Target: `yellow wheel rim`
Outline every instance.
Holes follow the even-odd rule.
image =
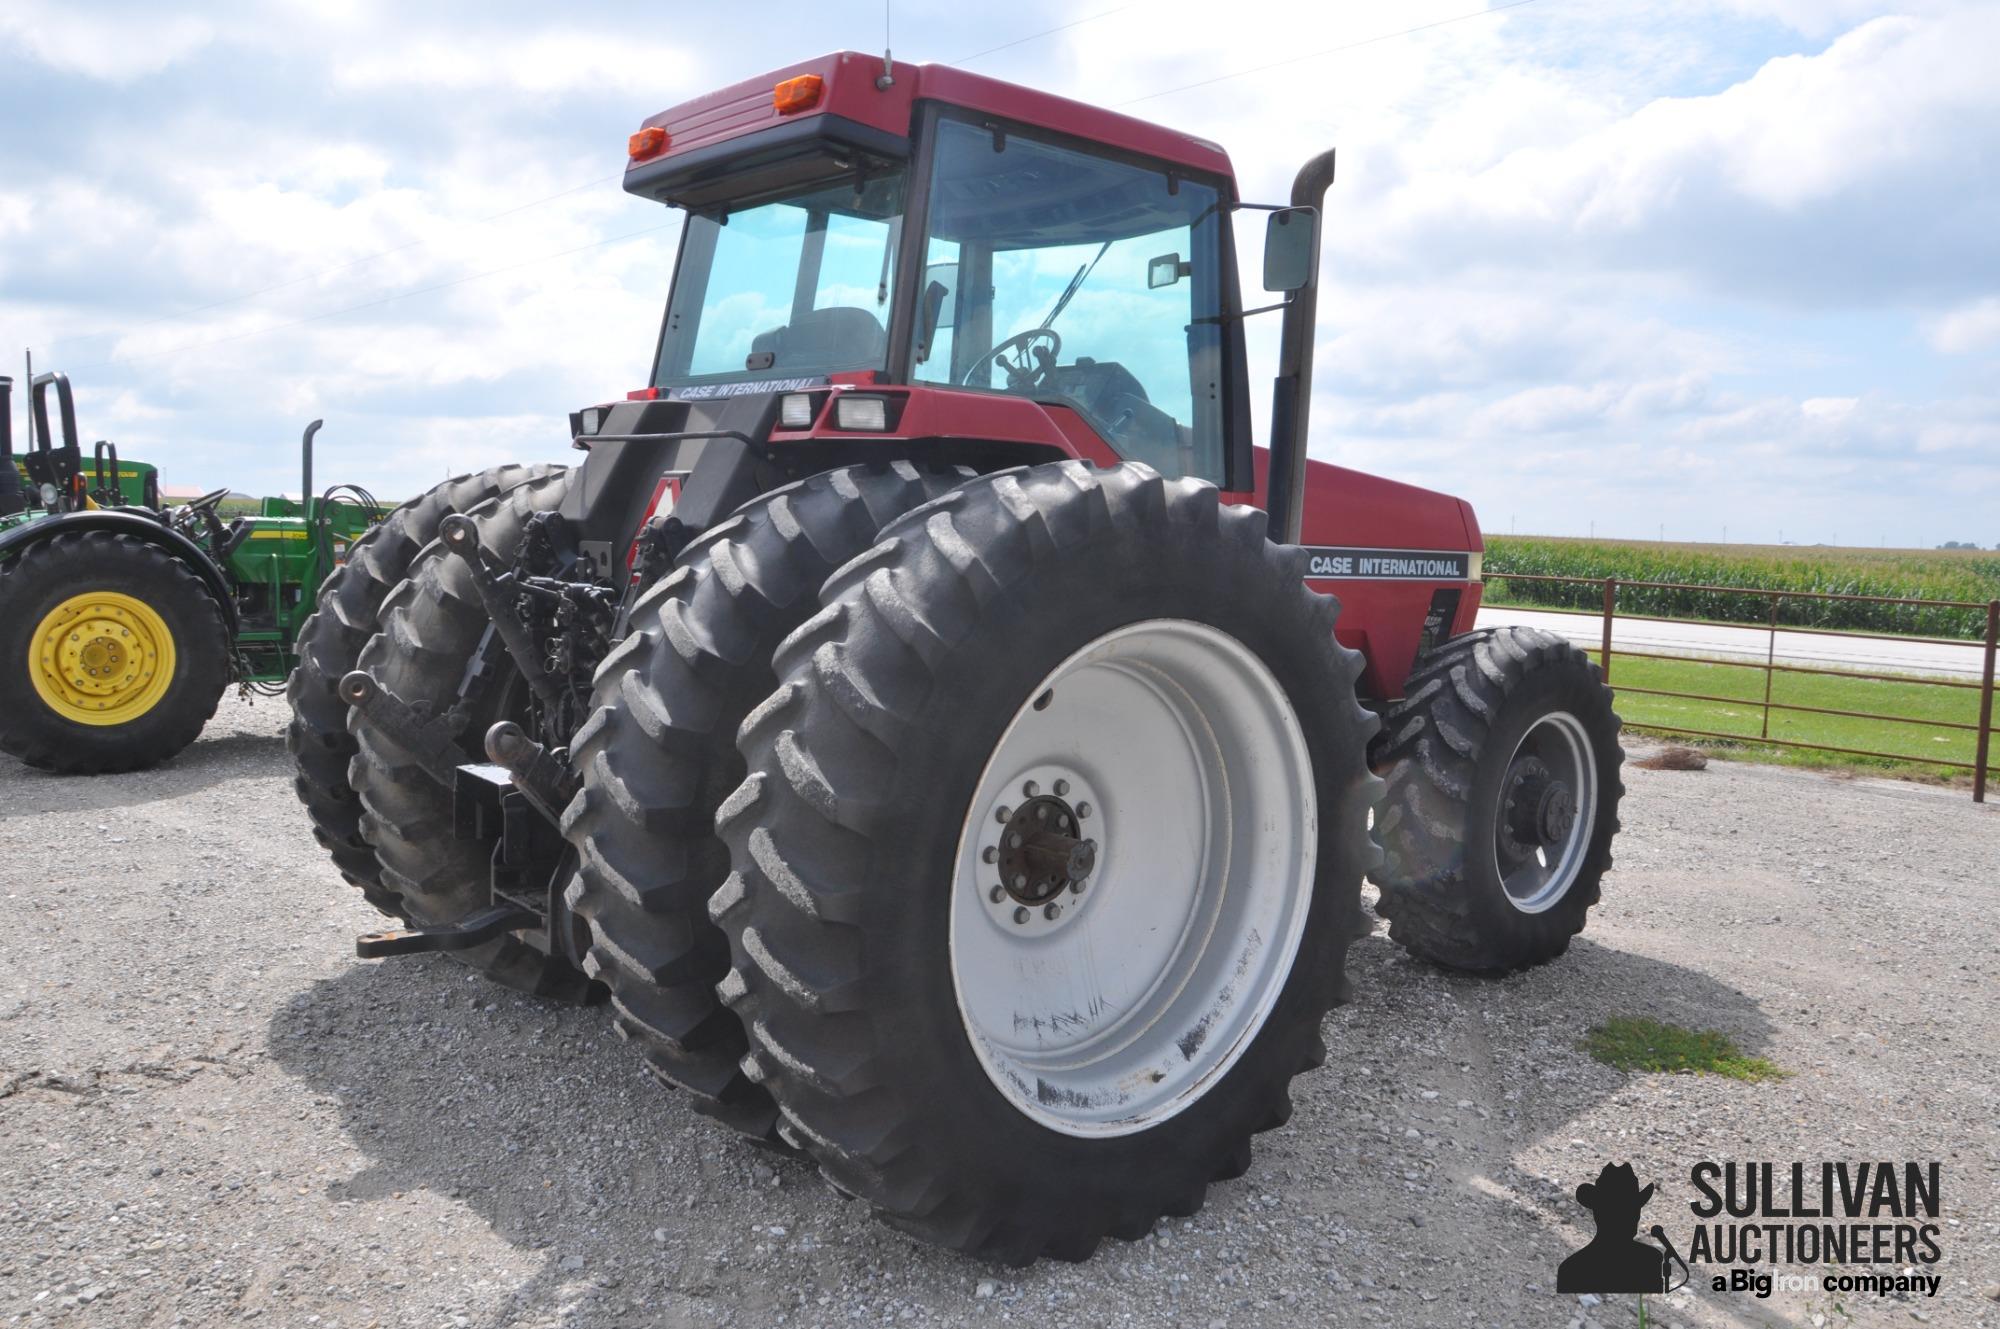
[[[129,723],[152,710],[171,687],[176,657],[173,635],[161,615],[141,600],[119,592],[91,591],[69,597],[44,616],[30,638],[28,669],[39,697],[62,718],[81,724],[107,726]]]

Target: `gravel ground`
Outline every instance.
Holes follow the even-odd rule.
[[[1635,1297],[1593,1305],[1553,1292],[1555,1264],[1589,1234],[1570,1192],[1613,1159],[1662,1184],[1647,1219],[1690,1231],[1688,1167],[1697,1159],[1939,1159],[1944,1169],[1943,1289],[1934,1301],[1781,1292],[1764,1301],[1697,1288],[1648,1301],[1652,1325],[2000,1323],[2000,1158],[1996,1158],[2000,816],[1955,792],[1741,764],[1690,772],[1631,771],[1617,870],[1587,935],[1557,964],[1500,982],[1456,977],[1406,960],[1379,933],[1355,947],[1356,1001],[1328,1019],[1329,1066],[1299,1082],[1290,1126],[1265,1137],[1247,1177],[1212,1189],[1205,1211],[1079,1265],[1001,1271],[907,1242],[825,1188],[809,1168],[742,1145],[656,1089],[599,1010],[558,1009],[491,988],[444,957],[357,962],[350,941],[374,919],[316,851],[289,787],[282,704],[229,701],[197,745],[158,772],[82,781],[0,768],[0,1317],[8,1324],[474,1326],[889,1323],[1559,1325],[1637,1323]],[[1620,1012],[1721,1029],[1795,1073],[1777,1084],[1616,1073],[1575,1050],[1585,1027]]]

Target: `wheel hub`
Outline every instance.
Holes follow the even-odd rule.
[[[1089,782],[1080,774],[1063,765],[1041,763],[1003,790],[989,811],[987,823],[994,833],[984,841],[980,856],[983,873],[993,874],[984,895],[994,918],[1014,934],[1030,936],[1057,930],[1072,920],[1081,909],[1100,860],[1104,818]]]
[[[1510,857],[1521,860],[1540,848],[1563,845],[1567,840],[1576,822],[1575,798],[1567,784],[1537,757],[1521,756],[1509,771],[1503,805],[1501,840]]]
[[[175,658],[173,635],[158,611],[140,599],[119,592],[95,591],[70,597],[50,611],[37,626],[30,642],[29,672],[38,695],[55,713],[75,722],[92,725],[122,724],[150,710],[162,698],[171,682]]]
[[[1588,737],[1581,722],[1568,712],[1553,711],[1539,718],[1522,737],[1503,780],[1494,837],[1496,867],[1509,901],[1524,913],[1542,913],[1564,898],[1584,864],[1597,807],[1597,777]]]
[[[1042,795],[1029,797],[1009,818],[1001,834],[997,864],[1003,889],[1011,898],[1029,906],[1038,906],[1069,890],[1080,892],[1096,863],[1096,841],[1081,837],[1082,824],[1074,808],[1060,797]]]

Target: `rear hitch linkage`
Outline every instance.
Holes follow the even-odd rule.
[[[514,601],[519,589],[515,576],[481,545],[475,523],[463,514],[455,514],[442,521],[439,532],[446,549],[463,561],[473,582],[473,586],[496,631],[535,697],[552,710],[560,707],[563,699],[559,686],[544,667],[531,632],[517,612]]]
[[[426,703],[412,706],[366,671],[357,669],[345,675],[338,686],[339,697],[351,707],[361,712],[378,730],[416,758],[423,770],[447,789],[453,786],[456,768],[473,760],[458,743],[456,736],[464,721],[456,709],[433,715]]]
[[[431,952],[465,950],[493,941],[511,932],[543,926],[540,915],[514,904],[499,904],[466,916],[452,923],[362,934],[356,938],[356,953],[359,958],[370,959]]]

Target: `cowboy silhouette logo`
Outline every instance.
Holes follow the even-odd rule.
[[[1649,1229],[1658,1247],[1637,1240],[1640,1213],[1657,1188],[1651,1182],[1641,1189],[1630,1164],[1606,1164],[1595,1182],[1578,1186],[1576,1200],[1594,1215],[1596,1235],[1581,1249],[1563,1261],[1558,1270],[1557,1291],[1563,1293],[1664,1293],[1681,1285],[1670,1281],[1674,1264],[1679,1264],[1684,1284],[1688,1270],[1658,1224]]]

